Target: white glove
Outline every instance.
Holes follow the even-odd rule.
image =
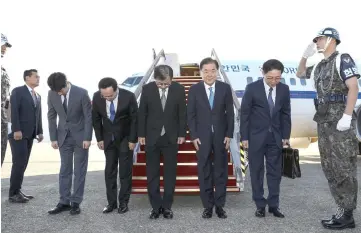
[[[312,56],[316,53],[317,49],[316,51],[316,46],[314,42],[310,43],[304,52],[303,57],[304,58],[306,59]]]
[[[351,125],[352,116],[345,114],[343,114],[343,116],[338,122],[337,126],[337,130],[342,131],[344,131],[350,129]]]

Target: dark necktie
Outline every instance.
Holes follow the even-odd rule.
[[[110,108],[110,119],[113,123],[115,116],[115,109],[113,101],[111,101]]]
[[[164,112],[165,108],[166,102],[166,97],[165,95],[166,89],[162,89],[161,102],[163,110]],[[161,131],[161,135],[162,137],[165,133],[165,131],[164,124]]]
[[[35,107],[37,107],[37,99],[36,94],[34,90],[30,91],[32,92],[32,96]]]
[[[64,95],[63,108],[64,106],[65,113],[67,113],[67,100],[66,95]]]
[[[110,106],[109,112],[110,110],[110,120],[113,122],[115,118],[115,110],[114,103],[112,100]],[[112,141],[114,141],[115,137],[114,138],[114,134],[112,134]]]
[[[272,93],[273,89],[274,88],[270,87],[268,97],[268,101],[270,112],[271,118],[273,114],[272,115],[274,107],[274,103],[272,97]]]

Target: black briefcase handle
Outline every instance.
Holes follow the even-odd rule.
[[[286,143],[287,147],[283,146],[283,148],[291,148],[291,146],[289,142]],[[282,143],[283,145],[283,142]]]

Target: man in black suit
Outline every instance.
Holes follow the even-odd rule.
[[[23,77],[26,85],[14,88],[11,94],[10,100],[11,106],[11,132],[9,132],[9,140],[12,152],[12,160],[13,162],[10,179],[9,202],[25,203],[34,197],[33,196],[22,193],[21,188],[23,181],[24,175],[29,159],[34,139],[37,139],[40,143],[43,139],[42,119],[41,102],[41,96],[35,92],[34,88],[39,86],[39,78],[38,73],[35,69],[25,70]]]
[[[255,215],[258,217],[265,217],[265,207],[268,203],[270,213],[277,217],[283,218],[284,216],[279,209],[279,197],[282,168],[282,147],[289,144],[289,140],[291,131],[291,123],[290,92],[288,86],[280,82],[284,67],[280,61],[272,59],[267,61],[263,65],[263,79],[254,82],[247,85],[241,104],[241,118],[240,129],[242,144],[248,151],[253,200],[255,201],[257,209]],[[263,197],[264,193],[263,185],[264,173],[264,155],[266,159],[267,179],[269,194],[267,200]]]
[[[147,84],[143,86],[139,107],[138,122],[138,139],[140,144],[145,146],[146,156],[147,182],[148,193],[152,209],[150,216],[151,219],[157,219],[162,212],[165,218],[173,218],[173,213],[171,209],[176,179],[178,145],[184,143],[186,132],[186,112],[185,89],[181,84],[172,81],[173,75],[173,71],[171,67],[167,65],[160,65],[155,68],[154,73],[155,81]],[[160,193],[160,154],[162,153],[164,160],[164,190],[163,201]]]
[[[132,188],[132,176],[133,152],[137,139],[136,132],[137,114],[138,106],[135,96],[132,92],[119,88],[115,79],[111,78],[104,78],[98,83],[99,90],[93,95],[93,106],[92,113],[93,125],[98,143],[99,149],[104,150],[106,158],[105,175],[106,191],[107,195],[108,205],[103,209],[103,213],[108,213],[117,208],[117,184],[118,162],[119,164],[119,171],[120,187],[118,199],[119,203],[118,213],[124,213],[128,211],[128,204]]]
[[[188,123],[192,140],[197,151],[198,165],[198,174],[201,197],[204,209],[202,216],[204,218],[212,218],[214,204],[216,207],[216,213],[219,218],[228,218],[223,208],[225,204],[226,196],[226,186],[228,178],[228,160],[227,151],[230,145],[230,141],[233,136],[234,128],[234,111],[231,86],[223,82],[216,81],[219,65],[217,61],[210,58],[206,58],[201,61],[200,66],[201,73],[203,80],[190,88],[188,96]],[[215,194],[213,190],[215,185]]]

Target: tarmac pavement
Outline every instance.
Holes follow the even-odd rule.
[[[264,219],[254,217],[255,206],[252,201],[249,176],[247,174],[244,192],[228,194],[225,209],[228,215],[228,219],[220,219],[214,214],[211,219],[202,219],[201,215],[203,210],[199,195],[185,195],[175,196],[173,205],[174,219],[168,220],[161,217],[156,220],[149,220],[148,216],[151,209],[147,195],[136,194],[131,196],[129,205],[130,211],[123,215],[117,213],[103,214],[102,210],[106,203],[104,176],[104,157],[103,152],[98,150],[94,144],[91,148],[84,200],[81,206],[81,215],[73,216],[66,212],[51,217],[46,211],[56,206],[59,197],[58,190],[58,175],[60,158],[58,152],[52,149],[48,143],[34,145],[30,162],[26,171],[23,186],[23,191],[36,197],[27,204],[14,204],[8,202],[9,179],[11,168],[11,157],[9,148],[1,172],[1,232],[26,233],[56,232],[61,233],[65,232],[74,233],[83,232],[88,233],[115,232],[119,233],[144,232],[191,232],[237,232],[248,233],[261,232],[314,233],[330,232],[330,230],[323,229],[319,219],[332,215],[336,208],[320,166],[316,143],[306,150],[300,150],[302,178],[294,180],[283,178],[281,185],[280,208],[286,216],[284,219],[278,219],[267,213]],[[344,232],[361,232],[361,226],[360,201],[354,215],[357,229],[341,231]],[[265,196],[268,193],[265,179]],[[358,171],[358,179],[361,180],[361,175]],[[361,157],[357,164],[361,166]],[[357,198],[361,200],[360,191]]]

